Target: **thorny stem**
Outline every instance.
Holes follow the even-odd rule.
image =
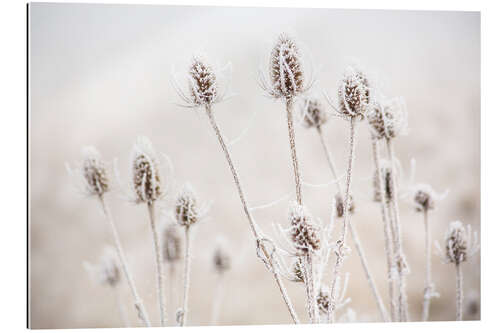
[[[354,226],[350,223],[349,225],[351,234],[362,265],[367,279],[371,289],[373,293],[381,316],[384,321],[388,321],[386,310],[382,300],[375,284],[374,280],[368,267],[368,264],[361,243]],[[337,173],[334,161],[331,153],[325,141],[323,133],[320,126],[318,126],[317,129],[323,149],[327,158],[328,164],[330,169],[332,173],[333,178],[337,180],[338,193],[343,197],[341,189],[340,182],[337,177]]]
[[[303,278],[306,289],[307,303],[307,309],[310,321],[310,323],[313,323],[314,321],[313,300],[313,297],[310,286],[310,278],[306,259],[305,261],[305,257],[299,257],[299,259],[301,266],[303,274]]]
[[[462,318],[463,296],[463,278],[462,271],[460,263],[456,264],[456,320],[461,322]]]
[[[350,152],[347,172],[346,189],[346,193],[344,199],[343,213],[344,219],[343,227],[340,238],[337,242],[337,247],[336,252],[337,258],[334,269],[333,278],[331,289],[331,301],[328,310],[328,322],[334,322],[334,314],[336,306],[336,297],[335,293],[337,281],[341,266],[342,266],[345,254],[345,238],[349,221],[350,213],[348,207],[350,207],[351,187],[352,172],[355,155],[355,124],[356,120],[355,117],[351,117],[350,122]]]
[[[161,251],[159,239],[155,218],[155,209],[154,202],[148,202],[148,210],[150,219],[150,223],[153,237],[155,256],[157,277],[157,292],[159,305],[160,315],[160,320],[161,326],[166,326],[165,309],[165,304],[163,288],[163,268],[161,260]]]
[[[296,197],[298,205],[302,205],[302,200],[301,179],[299,169],[297,154],[296,149],[295,137],[295,133],[293,121],[293,99],[289,97],[286,101],[287,118],[289,139],[291,152],[292,161],[294,173],[296,188]]]
[[[394,265],[393,252],[393,239],[392,230],[388,216],[387,201],[383,177],[382,175],[380,165],[380,157],[378,145],[378,142],[373,135],[371,139],[376,176],[378,179],[379,188],[377,189],[381,196],[381,200],[380,204],[383,224],[384,224],[385,249],[387,260],[388,286],[390,302],[391,320],[396,322],[397,314],[396,310],[397,308],[396,294],[394,289],[393,270]]]
[[[180,322],[180,326],[184,326],[187,322],[188,308],[188,297],[190,281],[190,237],[189,230],[190,230],[189,226],[185,226],[185,247],[184,270],[184,280],[183,299],[182,314]]]
[[[235,167],[232,161],[231,156],[224,139],[217,124],[210,106],[206,106],[206,112],[208,117],[220,144],[230,168],[245,214],[248,220],[254,237],[262,253],[271,267],[271,271],[281,293],[283,299],[294,322],[296,324],[300,323],[297,315],[290,300],[282,280],[278,272],[274,261],[261,241],[260,243],[261,238],[258,234],[256,224],[248,208],[248,205]]]
[[[102,195],[99,198],[104,214],[110,226],[110,227],[114,241],[115,248],[118,254],[119,259],[121,267],[125,275],[128,284],[133,296],[134,300],[134,304],[137,311],[139,317],[147,327],[151,326],[148,315],[141,298],[140,298],[136,288],[135,283],[131,274],[127,263],[125,257],[123,250],[116,227],[111,214],[108,208],[107,204]]]
[[[423,215],[424,219],[425,235],[426,260],[426,279],[424,293],[423,306],[422,317],[422,321],[427,321],[429,317],[430,302],[434,292],[433,287],[431,272],[431,234],[428,222],[428,210],[424,208]]]
[[[406,292],[404,267],[405,263],[402,245],[402,235],[398,203],[398,185],[395,178],[395,160],[392,140],[386,140],[389,159],[390,160],[392,172],[390,172],[394,195],[391,201],[394,215],[394,234],[396,259],[396,264],[398,271],[399,277],[398,281],[399,285],[399,301],[400,321],[409,321],[407,297]]]

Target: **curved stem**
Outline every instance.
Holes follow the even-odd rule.
[[[338,175],[338,173],[331,153],[326,143],[323,132],[320,126],[316,128],[317,129],[323,149],[327,158],[328,164],[330,169],[332,173],[333,178],[336,180],[336,184],[337,188],[339,194],[342,195],[342,190],[340,180],[337,175]]]
[[[116,227],[111,214],[109,210],[106,202],[102,194],[99,198],[105,217],[109,224],[112,234],[114,241],[114,245],[118,255],[121,267],[133,296],[134,300],[134,304],[137,311],[139,317],[147,327],[151,326],[148,315],[141,298],[140,298],[136,288],[134,280],[128,266]]]
[[[189,226],[185,226],[185,243],[184,278],[183,301],[183,308],[182,306],[183,311],[180,323],[180,326],[184,326],[187,322],[188,310],[188,297],[190,281],[190,247]]]
[[[393,274],[394,269],[393,246],[393,237],[391,223],[388,214],[387,201],[384,183],[384,178],[382,175],[380,164],[380,156],[377,139],[372,135],[371,139],[372,143],[372,147],[376,176],[378,179],[378,191],[381,195],[381,199],[380,203],[382,219],[384,226],[385,249],[387,260],[388,287],[390,302],[391,320],[396,322],[397,316],[397,304]]]
[[[148,210],[150,219],[150,223],[153,237],[154,248],[156,265],[157,279],[157,293],[159,305],[160,315],[160,320],[161,326],[166,326],[165,309],[165,304],[163,288],[163,268],[161,260],[161,251],[159,239],[155,218],[155,213],[154,202],[148,202]]]
[[[462,312],[463,302],[463,277],[460,263],[456,264],[456,318],[457,322],[462,320],[462,316],[463,310]]]
[[[289,140],[293,167],[296,187],[296,199],[298,204],[302,206],[302,199],[301,180],[298,161],[296,150],[295,135],[294,125],[293,120],[293,99],[289,98],[286,102],[287,119],[288,127]]]
[[[207,115],[217,137],[220,145],[223,151],[233,176],[233,179],[238,191],[239,196],[246,216],[249,222],[252,233],[262,253],[271,267],[271,271],[280,291],[280,292],[290,314],[295,324],[301,323],[300,322],[297,315],[290,300],[285,287],[280,276],[277,271],[275,263],[273,259],[263,244],[259,241],[261,238],[257,230],[256,224],[249,210],[245,195],[241,185],[239,177],[224,139],[217,124],[211,108],[207,105],[206,110]]]
[[[331,289],[331,300],[328,311],[328,322],[334,321],[334,314],[336,306],[336,286],[341,267],[343,263],[344,257],[345,238],[349,221],[350,213],[348,207],[350,207],[352,171],[355,157],[355,122],[356,120],[353,116],[350,120],[350,140],[349,144],[350,150],[349,159],[347,171],[346,190],[343,209],[344,222],[340,238],[337,242],[337,248],[336,250],[337,258],[334,269],[333,278]]]
[[[402,246],[402,235],[398,202],[398,185],[395,178],[396,168],[392,140],[386,140],[387,148],[392,171],[391,174],[391,180],[393,184],[393,190],[394,194],[391,202],[394,215],[394,233],[396,261],[399,277],[398,281],[399,285],[399,301],[400,321],[408,321],[409,319],[407,298],[406,291],[404,266],[405,262]]]

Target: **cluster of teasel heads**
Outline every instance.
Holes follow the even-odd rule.
[[[269,96],[285,103],[295,194],[295,199],[290,203],[286,227],[275,225],[278,239],[274,240],[259,227],[249,206],[239,173],[226,140],[215,117],[214,105],[226,99],[226,92],[214,67],[201,57],[194,57],[187,71],[187,86],[183,89],[175,79],[172,84],[187,108],[204,108],[232,175],[243,210],[255,241],[258,256],[272,275],[293,322],[301,323],[282,279],[304,284],[305,304],[309,322],[314,323],[340,321],[344,318],[353,318],[353,310],[348,308],[342,317],[340,310],[351,301],[346,295],[348,288],[348,272],[342,277],[342,267],[351,252],[345,237],[350,234],[381,318],[385,321],[410,321],[406,291],[406,276],[410,271],[404,252],[399,206],[400,192],[400,167],[394,153],[393,142],[401,135],[406,134],[407,124],[406,106],[402,98],[386,98],[377,89],[366,73],[357,66],[348,66],[338,84],[335,101],[325,93],[326,101],[308,92],[314,81],[304,65],[303,57],[295,39],[283,34],[279,36],[269,55],[269,71],[260,71],[260,85]],[[174,317],[180,326],[187,322],[190,267],[190,229],[201,220],[207,209],[199,205],[196,194],[190,185],[184,186],[175,197],[171,217],[176,222],[164,226],[162,251],[155,225],[155,202],[166,196],[165,180],[160,170],[161,161],[148,139],[138,139],[132,154],[132,201],[148,204],[157,260],[158,295],[162,326],[166,323],[161,264],[159,258],[163,258],[173,272],[177,262],[184,258],[184,277],[183,304]],[[387,267],[388,305],[382,300],[354,224],[350,218],[354,213],[354,203],[351,189],[358,124],[366,121],[369,125],[375,172],[373,178],[374,201],[380,205]],[[295,122],[309,129],[316,129],[336,188],[330,202],[332,212],[329,223],[323,223],[312,215],[306,207],[302,187],[308,185],[302,181],[295,137]],[[127,266],[115,227],[104,199],[104,194],[110,190],[110,182],[105,166],[96,150],[90,147],[86,152],[82,172],[87,193],[98,196],[111,226],[120,263],[129,283],[139,315],[146,325],[150,323]],[[423,214],[425,230],[426,274],[422,306],[422,320],[429,320],[430,299],[437,296],[431,276],[431,237],[427,214],[436,208],[436,201],[442,198],[428,185],[418,184],[406,190],[416,211]],[[472,241],[470,226],[464,227],[461,222],[453,222],[445,237],[445,248],[441,251],[444,262],[455,264],[457,275],[457,320],[462,319],[463,286],[461,265],[478,249],[477,241]],[[345,179],[339,175],[323,129],[333,115],[349,122],[350,128],[348,143],[349,155]],[[213,261],[214,269],[222,276],[230,267],[230,257],[224,247],[217,247]],[[332,237],[336,225],[340,226],[338,240]],[[387,157],[382,158],[380,148],[384,143]],[[215,301],[212,319],[217,318],[217,306]],[[179,229],[185,232],[184,246]]]

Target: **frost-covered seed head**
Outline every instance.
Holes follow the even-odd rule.
[[[292,273],[294,278],[296,282],[304,282],[304,278],[300,262],[298,258],[294,261],[292,268]]]
[[[327,288],[323,287],[318,294],[316,298],[316,301],[319,309],[321,313],[326,314],[328,313],[328,310],[330,302],[330,295]]]
[[[461,221],[450,222],[449,228],[445,236],[445,249],[446,261],[457,265],[467,260],[468,248],[470,239],[464,226]]]
[[[337,215],[338,218],[342,218],[344,214],[344,202],[342,197],[338,192],[335,196],[336,211]],[[353,199],[353,198],[350,194],[350,204],[349,211],[351,215],[354,213],[355,207]]]
[[[189,85],[192,101],[194,105],[200,106],[204,105],[208,106],[214,103],[218,100],[218,93],[219,95],[215,73],[211,67],[197,58],[194,58],[189,71],[190,78]]]
[[[320,250],[321,245],[320,232],[318,227],[313,223],[312,218],[305,207],[295,202],[291,204],[289,211],[289,219],[291,226],[291,237],[296,250],[304,255],[316,251]]]
[[[197,199],[193,189],[189,184],[186,184],[181,190],[178,194],[175,201],[175,215],[177,223],[182,226],[188,227],[196,223],[200,219],[197,203]]]
[[[415,206],[417,211],[422,212],[431,210],[435,208],[435,193],[433,189],[428,184],[422,184],[415,189],[413,198]]]
[[[385,198],[387,202],[391,202],[394,197],[394,187],[392,177],[392,169],[389,162],[385,160],[381,160],[381,165],[380,170],[382,177],[383,185],[382,187],[385,193]],[[382,196],[380,192],[379,183],[379,178],[377,173],[375,170],[373,178],[374,196],[374,202],[381,202]]]
[[[138,203],[150,203],[158,199],[163,195],[162,182],[159,171],[159,162],[156,153],[153,148],[151,141],[145,137],[139,137],[132,151],[132,182],[135,200]]]
[[[302,100],[302,106],[301,104],[302,109],[303,119],[303,125],[307,128],[313,127],[318,128],[325,123],[328,119],[328,115],[319,99],[315,98],[307,97]]]
[[[101,195],[108,191],[109,191],[109,180],[106,168],[104,163],[101,159],[100,155],[96,148],[91,146],[88,146],[83,148],[82,152],[84,156],[82,166],[82,172],[85,182],[85,186],[88,193],[92,195]]]
[[[106,247],[101,258],[100,263],[98,267],[99,278],[100,282],[104,285],[108,285],[112,287],[116,286],[119,282],[121,277],[120,274],[120,269],[118,265],[115,251],[111,247]]]
[[[303,92],[304,88],[304,78],[303,67],[300,54],[295,41],[285,34],[279,35],[279,37],[277,42],[271,52],[270,67],[270,76],[272,95],[277,98],[283,98],[288,99],[296,96]]]
[[[182,257],[182,244],[181,236],[179,231],[179,227],[174,223],[170,223],[163,231],[163,259],[166,261],[171,263],[179,261]]]
[[[381,98],[381,102],[376,102],[368,113],[368,119],[372,132],[376,139],[392,139],[401,134],[405,134],[407,129],[407,115],[406,108],[401,98],[391,99]]]
[[[217,272],[221,274],[230,269],[231,265],[231,258],[229,254],[223,247],[219,246],[215,249],[213,260],[214,260],[214,266]]]
[[[354,118],[352,117],[363,119],[370,105],[370,89],[366,74],[355,68],[350,66],[345,70],[343,78],[340,82],[338,90],[339,104],[339,111],[345,118]]]

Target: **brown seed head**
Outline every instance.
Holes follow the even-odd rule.
[[[404,134],[406,132],[407,124],[407,116],[406,109],[402,100],[403,99],[389,99],[381,98],[380,102],[373,103],[373,107],[368,114],[368,119],[372,132],[376,139],[392,139],[400,134]]]
[[[97,149],[91,146],[83,147],[83,153],[84,157],[82,165],[82,173],[85,180],[85,186],[88,193],[92,195],[101,195],[108,191],[109,191],[109,180],[106,168]]]
[[[271,53],[270,66],[270,77],[272,88],[271,94],[275,97],[288,99],[296,96],[303,92],[304,88],[304,77],[303,68],[299,51],[294,40],[284,34],[281,34]]]
[[[301,265],[299,259],[297,258],[293,264],[292,269],[292,273],[294,277],[295,280],[293,281],[298,282],[304,282],[304,277],[302,271]]]
[[[344,202],[341,195],[338,192],[335,196],[335,200],[337,216],[338,218],[342,218],[344,214]],[[350,196],[350,206],[349,211],[351,215],[354,213],[355,207],[354,202],[352,196]]]
[[[159,171],[159,162],[151,142],[145,137],[139,137],[132,152],[132,181],[135,199],[136,203],[149,203],[158,199],[163,195],[162,184]]]
[[[319,309],[321,313],[326,314],[328,313],[328,310],[330,302],[330,296],[327,288],[321,288],[321,289],[316,298],[317,304]]]
[[[370,104],[370,90],[368,81],[364,73],[350,66],[344,71],[344,76],[340,83],[338,90],[339,104],[339,111],[345,118],[352,118],[354,117],[363,119],[367,111]]]
[[[196,223],[200,219],[197,203],[197,199],[193,189],[189,184],[186,184],[177,195],[175,203],[175,214],[177,223],[182,226],[188,227]]]
[[[392,179],[392,170],[389,162],[385,160],[381,160],[381,165],[380,170],[382,177],[383,184],[382,188],[385,193],[385,198],[387,202],[391,202],[394,197],[394,187]],[[373,178],[374,196],[374,202],[381,202],[382,198],[379,187],[379,179],[377,174],[375,170]]]
[[[445,249],[446,261],[457,265],[467,260],[468,252],[468,242],[469,238],[465,228],[461,221],[454,221],[456,222],[451,222],[448,230],[445,236]]]
[[[229,254],[223,247],[219,246],[215,249],[214,256],[214,265],[217,272],[221,274],[230,269],[231,265],[231,259]]]
[[[189,85],[191,96],[193,104],[198,106],[205,105],[210,105],[216,102],[219,98],[216,77],[212,68],[208,65],[197,58],[194,58],[189,71],[190,78]]]
[[[295,202],[293,202],[289,210],[289,219],[291,226],[291,237],[296,250],[303,255],[320,250],[321,245],[321,241],[319,233],[319,228],[313,223],[312,218],[307,211],[305,207]]]
[[[435,208],[435,193],[433,189],[429,185],[425,184],[421,184],[415,189],[413,198],[415,205],[417,211],[420,212],[427,211],[431,210]]]
[[[318,128],[325,123],[328,119],[328,115],[319,99],[315,98],[307,97],[302,100],[303,118],[303,125],[307,128],[313,127]]]

